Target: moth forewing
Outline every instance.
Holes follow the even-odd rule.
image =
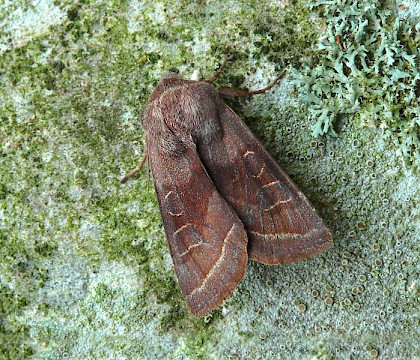
[[[218,190],[236,212],[244,225],[249,237],[248,254],[249,258],[270,265],[283,264],[303,260],[332,246],[331,234],[306,198],[255,137],[249,129],[229,107],[223,105],[219,112],[223,136],[212,139],[211,146],[199,147],[199,154]]]
[[[215,134],[219,131],[217,113],[216,103],[211,101],[200,99],[200,91],[195,91],[196,83],[187,82],[181,86],[175,86],[163,93],[149,105],[143,120],[147,135],[147,145],[154,182],[168,242],[179,284],[183,295],[192,314],[199,316],[203,316],[213,309],[218,307],[232,292],[244,276],[247,259],[247,246],[248,238],[242,223],[235,212],[217,190],[205,169],[198,155],[192,134],[198,138],[204,133],[211,137],[211,128]],[[201,112],[208,114],[207,119],[200,117],[202,129],[197,128],[182,132],[180,129],[198,125],[192,115],[193,111],[191,107],[195,107],[194,114]],[[180,107],[177,99],[183,98],[185,104],[187,96],[190,108]],[[184,123],[177,123],[181,118]],[[164,133],[165,139],[159,138]],[[162,86],[168,86],[163,81]],[[207,104],[208,108],[203,108]]]

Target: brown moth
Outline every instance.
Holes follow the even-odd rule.
[[[221,100],[220,96],[248,96],[265,92],[279,80],[281,76],[264,89],[248,92],[229,89],[217,89],[211,84],[233,57],[229,57],[215,74],[205,81],[184,80],[173,74],[164,76],[150,96],[142,121],[146,136],[146,153],[139,165],[120,181],[125,181],[142,167],[144,160],[148,157],[168,242],[180,288],[191,313],[197,316],[203,316],[220,305],[233,291],[244,276],[247,258],[271,265],[285,264],[303,260],[331,247],[333,243],[330,232],[307,199],[264,148],[238,116]]]

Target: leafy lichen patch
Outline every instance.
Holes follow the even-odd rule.
[[[318,43],[319,63],[312,67],[306,66],[299,72],[294,72],[298,91],[304,102],[308,104],[309,115],[313,121],[313,134],[317,136],[325,134],[336,136],[335,127],[340,117],[349,115],[363,126],[381,128],[384,136],[394,143],[406,166],[417,171],[420,165],[420,84],[419,61],[420,36],[418,27],[395,14],[392,8],[382,2],[374,0],[367,1],[350,0],[333,3],[326,1],[311,1],[311,8],[322,12],[327,21],[325,32]]]

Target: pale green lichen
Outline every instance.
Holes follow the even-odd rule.
[[[329,1],[311,1],[311,8],[322,12],[327,20],[325,32],[317,44],[319,63],[312,67],[305,66],[301,71],[294,71],[295,83],[303,101],[308,104],[309,114],[313,122],[313,134],[317,136],[327,134],[336,136],[335,127],[340,116],[348,116],[352,119],[356,118],[361,125],[382,129],[384,136],[396,145],[398,155],[402,157],[408,168],[418,170],[420,163],[420,86],[419,59],[420,39],[419,26],[399,17],[389,4],[376,0],[363,1],[355,0]]]
[[[392,144],[373,131],[358,128],[353,121],[335,122],[338,139],[313,139],[309,130],[312,124],[304,105],[298,104],[287,80],[264,96],[230,102],[311,200],[334,232],[335,248],[307,262],[281,267],[269,267],[250,261],[245,279],[227,302],[203,320],[189,316],[175,279],[152,185],[145,171],[122,187],[116,181],[136,164],[142,152],[144,139],[138,118],[149,94],[162,74],[173,69],[188,77],[195,68],[207,76],[234,48],[237,58],[217,81],[224,86],[257,88],[263,86],[288,65],[297,69],[318,65],[323,54],[311,46],[322,32],[323,18],[316,17],[303,0],[289,3],[244,1],[210,2],[165,1],[91,2],[66,1],[14,2],[0,5],[3,20],[13,19],[17,11],[30,15],[51,9],[49,27],[20,32],[19,42],[8,32],[12,25],[2,27],[1,47],[0,126],[1,149],[0,164],[0,357],[17,359],[98,358],[277,358],[366,358],[372,353],[385,358],[411,357],[419,352],[415,341],[418,286],[416,275],[416,241],[420,241],[418,226],[420,186],[417,178],[403,173]],[[304,304],[305,311],[300,313],[294,304]]]

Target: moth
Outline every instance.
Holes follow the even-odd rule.
[[[330,232],[307,199],[231,108],[221,100],[221,96],[249,96],[266,92],[280,79],[282,74],[266,88],[250,92],[230,89],[216,89],[213,82],[233,57],[229,57],[215,74],[204,81],[185,80],[172,73],[163,77],[151,95],[142,117],[142,123],[146,136],[146,151],[138,166],[119,182],[124,182],[140,169],[147,157],[150,166],[168,243],[179,285],[191,314],[202,317],[219,306],[233,291],[244,276],[248,258],[269,265],[285,264],[303,260],[331,247],[333,243]]]

